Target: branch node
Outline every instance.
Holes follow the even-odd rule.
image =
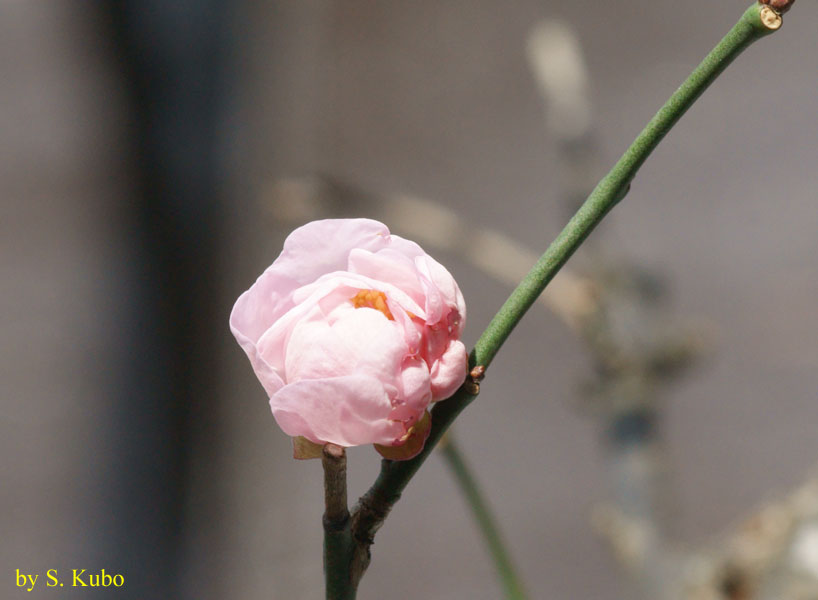
[[[480,391],[480,383],[485,376],[486,367],[483,365],[477,365],[472,369],[463,385],[466,392],[473,396],[477,396]]]
[[[774,31],[780,28],[783,22],[783,20],[780,13],[766,4],[761,8],[759,16],[762,23],[768,30]]]
[[[789,10],[795,2],[795,0],[759,0],[760,4],[767,6],[776,12],[780,15],[783,14]]]

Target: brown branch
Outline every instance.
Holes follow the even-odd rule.
[[[369,566],[371,558],[370,548],[374,541],[375,534],[382,525],[394,505],[400,497],[400,493],[382,495],[374,490],[370,490],[361,497],[353,513],[351,526],[353,547],[350,568],[350,576],[353,587],[357,588],[359,581]],[[384,459],[383,463],[391,462]]]
[[[322,460],[324,471],[325,512],[324,517],[325,527],[328,525],[334,528],[342,527],[349,517],[347,505],[346,464],[345,448],[333,444],[327,444],[323,447]]]
[[[325,512],[323,517],[324,539],[324,563],[327,600],[352,600],[355,596],[355,586],[350,585],[350,564],[352,545],[351,541],[350,516],[347,505],[346,457],[344,448],[333,444],[325,444],[322,453],[322,462],[324,473]]]

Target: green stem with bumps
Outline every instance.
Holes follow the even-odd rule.
[[[762,13],[768,14],[773,10],[757,4],[748,9],[737,23],[692,73],[651,120],[611,170],[597,185],[585,202],[510,296],[492,320],[475,345],[472,355],[473,364],[488,366],[513,329],[554,276],[602,219],[627,193],[631,182],[646,159],[681,117],[735,58],[753,42],[775,30],[762,19]]]
[[[470,356],[470,368],[477,365],[488,366],[512,331],[543,290],[601,220],[627,193],[638,170],[650,154],[680,118],[729,64],[753,42],[778,29],[782,18],[768,6],[755,4],[744,13],[738,22],[705,58],[651,120],[611,170],[599,183],[577,212],[505,302],[478,340]],[[450,398],[435,405],[432,411],[432,428],[423,451],[411,460],[403,461],[383,460],[380,473],[374,484],[361,498],[352,516],[352,531],[355,548],[351,569],[350,584],[356,587],[370,560],[370,549],[375,533],[399,498],[403,490],[457,416],[476,397],[479,387],[468,377],[463,386]]]

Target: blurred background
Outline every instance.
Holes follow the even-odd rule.
[[[683,6],[675,0],[633,3],[462,0],[370,1],[177,2],[1,0],[0,5],[0,475],[0,568],[4,598],[22,594],[13,575],[82,569],[124,574],[126,587],[96,593],[110,598],[321,598],[321,464],[292,460],[290,440],[274,424],[265,395],[226,325],[232,303],[277,255],[286,233],[307,220],[329,216],[372,216],[419,242],[455,275],[468,302],[467,346],[472,344],[511,289],[506,276],[544,249],[570,215],[578,194],[608,169],[649,118],[746,8],[746,0]],[[628,598],[635,592],[614,555],[628,554],[628,524],[647,519],[654,537],[654,516],[623,519],[639,474],[662,472],[661,497],[661,549],[689,548],[710,557],[758,508],[803,486],[818,458],[818,36],[818,8],[803,1],[787,15],[781,32],[752,46],[681,121],[639,173],[629,194],[592,236],[592,249],[568,264],[600,297],[634,274],[658,323],[692,320],[698,362],[672,385],[649,375],[650,393],[628,403],[605,391],[621,374],[621,365],[600,365],[598,351],[655,335],[645,319],[617,320],[605,342],[558,310],[536,305],[492,365],[479,399],[457,420],[456,433],[495,509],[522,576],[535,598]],[[434,455],[415,479],[379,534],[359,598],[493,599],[501,596],[490,562],[445,464]],[[363,493],[377,474],[378,457],[369,447],[350,450],[350,499]],[[622,459],[622,444],[648,445],[665,457],[657,458]],[[818,533],[797,548],[818,579]],[[88,597],[84,590],[49,590],[41,582],[28,598]],[[582,55],[586,61],[561,78],[547,78]],[[452,228],[483,243],[452,243]],[[750,597],[725,583],[722,598]]]

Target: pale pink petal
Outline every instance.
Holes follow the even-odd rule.
[[[271,267],[266,270],[249,289],[239,297],[232,310],[230,317],[230,327],[233,334],[242,345],[247,342],[256,343],[268,328],[293,305],[291,298],[292,291],[298,287],[298,283],[276,272]]]
[[[389,248],[411,259],[413,259],[418,256],[425,256],[426,252],[416,243],[410,240],[408,240],[398,235],[391,235]]]
[[[286,313],[267,330],[258,341],[256,345],[259,356],[284,377],[285,368],[286,350],[294,327],[299,323],[306,321],[317,321],[323,318],[322,312],[316,301],[298,304]]]
[[[352,308],[351,300],[360,289],[367,289],[363,287],[350,287],[347,283],[355,285],[367,285],[352,279],[348,281],[341,277],[329,277],[312,284],[301,287],[294,292],[295,305],[278,319],[262,336],[257,342],[258,352],[270,365],[283,372],[284,368],[285,352],[294,328],[298,324],[305,321],[327,321],[330,325],[334,321],[333,312],[340,306]]]
[[[348,257],[351,251],[356,248],[374,251],[388,246],[390,242],[390,233],[387,227],[381,223],[368,219],[329,219],[311,222],[293,231],[285,241],[283,251],[274,264],[279,272],[303,284],[309,283],[330,272],[348,270]]]
[[[417,306],[424,306],[424,290],[419,279],[413,260],[389,247],[374,253],[359,249],[353,250],[349,257],[349,272],[363,275],[372,280],[387,283],[410,296]]]
[[[347,270],[348,254],[357,247],[375,250],[388,246],[390,235],[385,225],[369,219],[347,219],[343,220],[326,220],[311,222],[293,231],[285,241],[282,253],[276,260],[236,302],[230,317],[231,329],[236,337],[256,343],[271,325],[294,305],[292,292],[330,272]]]
[[[437,324],[443,319],[449,307],[445,304],[445,299],[438,288],[433,281],[428,269],[428,262],[425,256],[415,257],[415,264],[425,296],[425,319],[429,325]]]
[[[434,402],[450,397],[464,381],[467,373],[468,358],[465,346],[460,340],[451,341],[449,346],[437,362],[431,367],[431,388]]]
[[[266,273],[258,281],[256,285],[241,296],[236,303],[230,316],[230,327],[231,331],[247,355],[256,374],[269,396],[285,384],[274,366],[269,364],[260,354],[257,344],[259,340],[277,317],[276,313],[280,312],[288,303],[286,299],[276,293],[270,277]]]
[[[431,427],[432,423],[430,413],[424,412],[422,416],[416,423],[411,430],[407,431],[408,435],[403,436],[390,446],[382,445],[374,445],[380,455],[389,460],[408,460],[418,455],[423,449],[431,431]]]
[[[419,412],[406,405],[400,404],[395,406],[390,413],[389,418],[394,421],[402,423],[404,429],[404,433],[419,419]],[[403,434],[400,435],[395,438],[399,439]]]
[[[442,323],[437,323],[425,328],[424,335],[424,344],[421,350],[421,355],[431,367],[443,354],[449,348],[452,337],[447,327]]]
[[[373,289],[374,281],[361,280],[362,276],[350,276],[338,275],[337,277],[323,278],[314,284],[300,288],[295,292],[299,302],[268,329],[257,343],[258,353],[271,366],[283,373],[286,351],[294,329],[300,322],[325,321],[331,325],[347,310],[373,310],[371,309],[353,309],[352,299],[360,289]],[[391,286],[381,286],[389,290],[385,293],[393,293]],[[411,300],[405,300],[411,305]]]
[[[466,320],[466,307],[462,294],[453,277],[442,265],[427,255],[414,259],[419,272],[423,274],[425,280],[429,286],[429,294],[434,294],[433,300],[448,308],[456,310],[459,317],[456,323],[455,337],[459,337]],[[448,311],[443,309],[439,312],[434,312],[435,316],[428,316],[429,324],[442,320]],[[435,308],[439,305],[435,304]]]
[[[392,303],[397,303],[406,310],[425,319],[425,312],[422,304],[418,304],[411,296],[389,281],[383,281],[371,278],[361,274],[345,272],[333,272],[322,276],[313,283],[297,289],[293,294],[293,301],[297,304],[306,301],[310,298],[328,294],[333,290],[345,287],[350,290],[348,299],[352,300],[357,290],[373,289],[383,292]]]
[[[331,326],[325,320],[317,321],[304,320],[296,324],[292,331],[286,351],[285,370],[287,382],[293,382],[305,379],[319,379],[355,373],[373,377],[384,383],[394,385],[399,375],[401,362],[406,353],[406,348],[400,331],[394,321],[390,321],[379,311],[369,308],[354,308],[350,305]]]
[[[416,316],[412,317],[400,304],[393,302],[387,296],[387,303],[399,328],[403,333],[404,341],[407,347],[407,353],[411,355],[416,355],[421,353],[423,348],[423,335],[426,328],[424,322]]]
[[[302,435],[317,443],[332,443],[344,446],[353,446],[373,443],[390,444],[404,433],[403,424],[388,419],[392,406],[381,384],[377,379],[360,375],[350,375],[342,377],[327,379],[304,380],[285,386],[269,400],[273,413],[280,427],[290,436]]]
[[[285,384],[282,378],[278,372],[268,364],[255,352],[253,356],[248,351],[248,356],[250,357],[251,365],[256,375],[268,396],[270,396],[282,388]]]
[[[428,366],[421,358],[408,356],[403,361],[400,371],[400,398],[403,403],[419,416],[426,409],[432,398],[430,375]]]

